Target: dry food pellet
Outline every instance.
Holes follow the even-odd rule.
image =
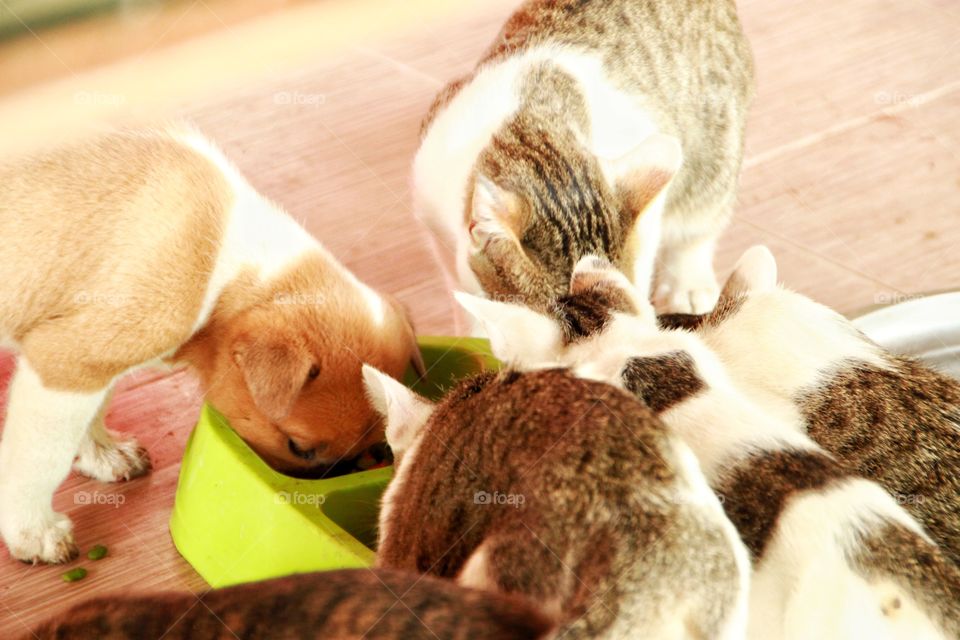
[[[86,569],[82,567],[78,567],[66,572],[62,575],[62,579],[66,582],[73,582],[78,581],[86,577],[87,573]]]
[[[96,561],[102,559],[108,554],[108,550],[106,546],[102,545],[94,545],[87,554],[88,559]]]

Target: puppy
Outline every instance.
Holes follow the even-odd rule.
[[[358,281],[291,217],[257,193],[213,145],[191,129],[173,127],[160,131],[120,132],[0,165],[0,343],[19,352],[0,447],[0,532],[12,556],[25,561],[64,562],[77,554],[70,520],[52,509],[52,495],[72,467],[102,482],[138,477],[150,468],[147,453],[133,440],[119,438],[104,427],[104,415],[114,381],[135,368],[163,361],[191,365],[198,373],[208,400],[228,418],[235,429],[268,463],[281,470],[297,470],[354,455],[382,437],[382,424],[364,396],[360,364],[368,362],[393,376],[400,376],[411,359],[420,362],[413,331],[400,305]]]

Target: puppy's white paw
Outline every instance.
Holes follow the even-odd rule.
[[[11,556],[24,562],[57,564],[66,562],[76,557],[79,551],[73,537],[71,520],[62,514],[53,512],[50,516],[33,525],[18,527],[14,525],[9,533],[4,526],[4,538]]]
[[[110,433],[112,442],[98,442],[91,439],[83,443],[73,466],[77,471],[91,478],[105,482],[114,482],[132,479],[146,474],[151,469],[151,462],[147,451],[133,438],[119,438],[116,434]]]
[[[712,273],[708,275],[693,279],[681,278],[668,278],[657,287],[654,299],[654,303],[658,313],[664,314],[668,313],[703,314],[710,312],[715,306],[719,297],[720,289]]]

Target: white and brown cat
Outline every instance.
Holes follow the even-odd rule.
[[[603,380],[629,391],[653,409],[671,429],[689,443],[711,485],[751,553],[754,564],[749,611],[749,638],[759,640],[776,639],[957,638],[960,633],[960,569],[886,489],[847,467],[805,435],[801,422],[767,410],[739,389],[718,357],[693,332],[659,329],[653,315],[623,276],[600,260],[584,260],[576,268],[570,295],[559,301],[553,319],[517,306],[466,297],[467,306],[499,336],[493,351],[509,362],[524,360],[526,369],[563,364],[584,378]],[[773,288],[762,251],[747,254],[727,287]],[[538,336],[541,352],[511,346],[529,343],[530,335]]]
[[[413,166],[414,210],[433,232],[439,254],[461,289],[497,299],[510,298],[542,310],[566,289],[573,266],[585,254],[601,254],[626,273],[645,296],[649,290],[659,252],[654,298],[663,311],[703,313],[713,307],[719,291],[712,266],[714,243],[731,216],[741,161],[746,114],[752,95],[752,56],[738,20],[735,0],[705,0],[686,4],[667,0],[528,0],[512,15],[472,73],[449,84],[436,99],[424,123],[422,141]]]
[[[850,468],[886,487],[960,566],[960,382],[915,359],[894,355],[867,338],[844,316],[802,295],[777,286],[777,265],[771,253],[758,246],[743,257],[762,277],[746,279],[736,270],[727,285],[717,309],[697,323],[697,333],[725,364],[735,382],[754,400],[794,421],[808,436]]]
[[[371,399],[387,418],[387,438],[397,457],[395,476],[384,495],[379,528],[378,566],[456,579],[461,585],[526,596],[559,623],[557,637],[600,639],[731,639],[744,637],[749,570],[747,554],[691,453],[643,404],[611,385],[580,379],[563,369],[479,374],[456,385],[435,405],[371,367],[364,368]]]
[[[64,562],[76,554],[71,521],[51,508],[53,493],[72,468],[104,482],[140,476],[150,468],[148,454],[134,440],[109,432],[103,420],[116,378],[141,366],[166,361],[192,365],[201,378],[206,396],[228,419],[239,434],[272,465],[282,469],[300,469],[355,454],[383,436],[381,422],[364,397],[360,363],[372,362],[392,375],[401,376],[411,358],[418,358],[413,332],[401,306],[358,281],[291,217],[257,193],[209,141],[183,127],[156,131],[118,132],[0,164],[0,342],[18,353],[0,446],[0,532],[12,557],[25,561]]]

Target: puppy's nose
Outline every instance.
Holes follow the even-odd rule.
[[[317,453],[325,450],[329,446],[325,443],[321,443],[314,447],[315,448],[305,449],[301,448],[292,438],[288,438],[288,448],[292,454],[304,460],[310,461],[316,457]]]

